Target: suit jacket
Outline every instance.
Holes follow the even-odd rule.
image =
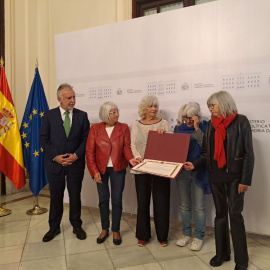
[[[86,146],[86,155],[87,165],[89,170],[92,177],[99,172],[102,174],[104,174],[106,170],[108,161],[110,156],[112,160],[114,171],[120,171],[126,169],[128,165],[128,161],[133,158],[130,146],[130,131],[128,125],[123,123],[118,122],[116,123],[110,138],[109,138],[105,128],[105,122],[100,122],[102,123],[93,124],[90,129]]]
[[[58,174],[63,169],[62,165],[52,160],[58,155],[69,153],[74,153],[78,156],[78,160],[76,160],[73,164],[69,166],[72,170],[72,172],[78,172],[85,169],[85,147],[90,126],[88,118],[86,112],[74,108],[73,111],[72,124],[70,132],[68,139],[66,136],[60,111],[59,107],[58,107],[45,112],[40,131],[40,142],[45,154],[44,162],[46,171],[54,174]]]

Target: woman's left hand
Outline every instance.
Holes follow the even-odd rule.
[[[157,129],[158,134],[164,134],[165,132],[165,130],[163,129]]]
[[[132,158],[134,159],[129,160],[129,162],[133,167],[140,163],[140,161],[136,159]]]
[[[240,194],[246,192],[248,190],[248,186],[247,185],[239,184],[238,189],[238,194]]]

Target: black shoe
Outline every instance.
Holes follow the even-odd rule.
[[[247,270],[248,268],[248,264],[243,265],[237,264],[236,263],[235,270]]]
[[[86,239],[86,232],[81,228],[83,227],[78,226],[80,227],[73,227],[73,233],[76,234],[76,235],[79,240],[83,240]]]
[[[116,245],[120,245],[122,242],[122,240],[119,232],[119,239],[113,239],[113,243]]]
[[[60,234],[60,229],[56,229],[58,230],[50,230],[45,234],[43,238],[43,242],[48,242],[52,240],[56,235]]]
[[[214,267],[217,267],[222,265],[224,263],[222,262],[229,261],[230,261],[230,255],[229,255],[222,257],[215,255],[210,261],[210,265]]]
[[[107,232],[105,236],[104,237],[100,237],[100,235],[97,239],[97,244],[101,244],[108,238],[109,234],[109,229],[107,229]]]

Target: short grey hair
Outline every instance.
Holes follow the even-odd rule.
[[[221,113],[224,118],[229,115],[233,115],[236,110],[237,112],[237,107],[235,102],[230,93],[226,91],[221,91],[214,93],[209,97],[207,101],[207,105],[208,107],[212,105],[210,104],[214,104],[217,105]]]
[[[149,107],[154,106],[158,108],[159,108],[159,101],[157,97],[153,95],[147,95],[143,97],[139,105],[139,109],[138,113],[141,118],[144,119],[146,118],[146,108]]]
[[[57,90],[57,97],[61,97],[61,92],[62,90],[67,88],[74,91],[73,86],[71,86],[71,85],[67,83],[64,83],[60,85]]]
[[[201,122],[202,113],[201,115],[200,107],[199,103],[195,102],[190,102],[181,106],[178,115],[178,121],[177,125],[179,126],[183,124],[184,123],[183,118],[184,117],[186,116],[189,117],[197,116]]]
[[[115,109],[119,110],[117,105],[114,103],[110,101],[103,103],[100,108],[99,112],[99,116],[102,122],[106,123],[106,125],[109,121],[109,119],[110,111]]]

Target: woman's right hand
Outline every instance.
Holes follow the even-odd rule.
[[[136,160],[140,162],[138,163],[142,163],[143,161],[143,159],[139,157],[137,157]]]
[[[99,172],[95,174],[94,177],[95,182],[98,183],[102,184],[101,176]]]
[[[189,162],[185,162],[183,165],[185,170],[191,171],[189,170],[194,170],[195,168],[193,164],[194,163]]]

